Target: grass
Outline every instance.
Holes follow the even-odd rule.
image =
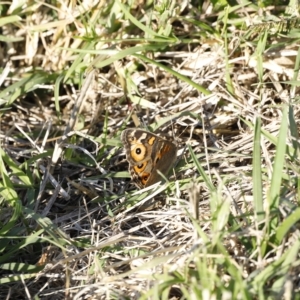
[[[22,6],[2,4],[0,16],[2,48],[0,85],[1,122],[0,175],[0,299],[265,299],[299,299],[299,219],[299,112],[297,95],[299,61],[297,20],[281,2],[269,7],[266,2],[232,4],[204,1],[201,7],[193,2],[131,2],[112,1],[92,3],[25,2]],[[171,175],[166,183],[139,190],[131,182],[120,136],[123,129],[137,126],[167,136],[178,145],[178,158]]]

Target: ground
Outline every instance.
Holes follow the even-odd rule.
[[[2,3],[0,60],[2,69],[0,97],[1,102],[0,253],[0,299],[299,299],[299,201],[298,72],[299,68],[297,8],[289,11],[284,0],[272,7],[266,3],[244,4],[204,1],[199,5],[193,1],[169,2],[25,2]],[[173,156],[160,152],[158,166],[170,164],[171,172],[165,172],[163,181],[142,189],[135,185],[128,171],[130,160],[126,154],[126,139],[121,142],[121,135],[127,127],[157,134],[154,139],[177,149]],[[161,149],[156,145],[146,148],[154,154]]]

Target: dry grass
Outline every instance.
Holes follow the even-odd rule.
[[[9,19],[2,17],[1,76],[1,108],[0,255],[0,299],[299,299],[299,201],[299,150],[298,133],[300,112],[296,95],[299,63],[298,41],[286,32],[283,38],[266,27],[256,31],[245,26],[259,21],[259,11],[255,4],[233,9],[234,13],[227,15],[228,10],[215,7],[210,14],[209,0],[204,3],[202,13],[192,2],[144,4],[112,2],[59,3],[27,2],[20,8],[2,4],[2,10]],[[157,132],[174,140],[178,147],[178,159],[168,183],[140,191],[130,182],[125,154],[119,139],[123,129],[137,126]],[[279,16],[284,10],[265,7],[266,14]]]

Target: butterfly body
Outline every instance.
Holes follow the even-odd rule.
[[[165,175],[167,175],[174,163],[177,157],[177,148],[173,143],[155,134],[139,129],[127,129],[122,132],[121,139],[124,145],[127,159],[129,163],[129,170],[134,182],[141,188],[149,186],[161,180],[162,178],[159,172]]]

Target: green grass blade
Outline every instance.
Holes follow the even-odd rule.
[[[45,231],[43,230],[42,229],[36,232],[35,232],[28,236],[23,238],[18,236],[14,237],[7,236],[5,239],[10,239],[10,241],[14,239],[21,240],[19,243],[17,243],[10,247],[9,248],[4,254],[0,256],[0,264],[3,263],[8,262],[14,255],[14,254],[18,252],[29,245],[37,243],[40,243],[41,241],[40,235]]]
[[[147,45],[139,46],[132,47],[119,51],[114,50],[110,55],[111,49],[110,51],[106,51],[103,53],[107,53],[108,58],[104,60],[100,61],[97,58],[92,64],[93,66],[97,68],[101,68],[111,64],[112,63],[118,60],[120,60],[130,55],[136,55],[137,52],[155,51],[158,47],[162,46],[160,44],[156,45],[149,45],[145,44]],[[96,55],[104,51],[95,51]]]
[[[35,74],[30,75],[26,78],[24,78],[15,83],[10,85],[6,88],[0,92],[0,99],[5,99],[6,103],[5,107],[7,107],[11,105],[14,101],[23,95],[28,93],[31,91],[35,90],[39,84],[48,83],[49,83],[50,77],[52,78],[52,77],[45,73],[40,72],[40,73],[36,72]]]
[[[289,111],[288,115],[289,117],[290,131],[292,140],[291,141],[293,146],[293,150],[295,150],[291,153],[287,153],[293,158],[296,158],[298,153],[299,153],[299,136],[298,129],[294,113],[294,109],[293,106],[289,106]]]
[[[208,187],[210,191],[216,193],[216,190],[214,186],[211,182],[209,178],[206,174],[204,170],[200,164],[200,163],[193,151],[190,145],[188,145],[188,148],[194,163],[195,164],[198,171],[202,177],[204,181]]]
[[[0,278],[0,284],[5,284],[9,283],[16,282],[28,279],[35,278],[36,276],[36,274],[20,274],[22,275],[17,275],[6,277],[4,277]]]
[[[253,279],[251,284],[257,291],[261,290],[268,281],[276,279],[275,282],[281,282],[283,288],[283,283],[282,279],[287,275],[298,255],[300,247],[300,240],[295,240],[294,244],[281,256],[276,260],[261,271],[259,274],[255,273],[251,275],[248,280]],[[276,285],[276,292],[278,292],[278,283]]]
[[[269,207],[270,205],[270,210],[274,210],[277,211],[278,209],[280,197],[280,193],[282,178],[282,174],[284,170],[284,162],[286,150],[286,143],[288,124],[287,111],[287,107],[284,107],[282,114],[281,126],[280,128],[275,158],[272,177],[271,181]]]
[[[200,85],[197,84],[191,80],[187,77],[162,64],[145,56],[138,54],[134,54],[134,55],[142,60],[157,66],[162,69],[175,76],[181,80],[184,81],[205,95],[209,95],[212,93]]]
[[[144,25],[135,18],[133,16],[122,3],[118,0],[116,0],[116,2],[120,7],[127,18],[135,25],[143,31],[149,36],[147,37],[159,37],[163,38],[164,37],[159,35],[154,31],[152,30],[148,27]]]
[[[261,149],[260,145],[261,137],[261,119],[257,118],[255,123],[254,134],[253,158],[253,169],[252,173],[253,181],[253,192],[255,215],[257,216],[256,219],[258,223],[262,221],[264,218],[263,200],[262,181],[261,157]]]
[[[2,179],[1,181],[0,179],[0,194],[5,200],[10,208],[14,208],[12,209],[13,213],[12,216],[8,222],[4,225],[2,227],[0,230],[0,236],[4,236],[5,235],[13,228],[14,228],[16,222],[21,214],[22,208],[22,206],[14,187],[12,182],[9,177],[5,168],[2,155],[0,155],[0,172]]]
[[[262,36],[259,40],[255,53],[255,58],[257,62],[257,70],[260,84],[261,83],[263,82],[264,67],[263,69],[263,54],[265,50],[267,41],[268,33],[269,32],[265,31]]]
[[[278,227],[276,231],[276,243],[279,245],[282,241],[285,236],[286,236],[293,226],[295,226],[300,219],[300,208],[297,208],[296,210],[291,213],[288,217],[286,217]]]
[[[11,171],[12,171],[11,176],[15,176],[20,179],[23,183],[29,187],[32,186],[32,183],[30,179],[15,163],[3,150],[4,149],[0,149],[0,155],[1,155],[4,162],[10,167]]]
[[[16,15],[10,15],[12,16],[2,17],[0,19],[0,27],[2,27],[7,24],[18,22],[22,20],[21,17],[20,17]]]
[[[231,65],[229,64],[229,60],[228,41],[227,30],[226,30],[228,25],[227,22],[228,22],[228,18],[229,8],[227,7],[224,11],[224,19],[223,17],[224,25],[223,33],[224,39],[224,46],[225,54],[226,70],[225,74],[226,82],[226,86],[228,90],[231,94],[234,94],[234,90],[232,81],[231,76]]]

